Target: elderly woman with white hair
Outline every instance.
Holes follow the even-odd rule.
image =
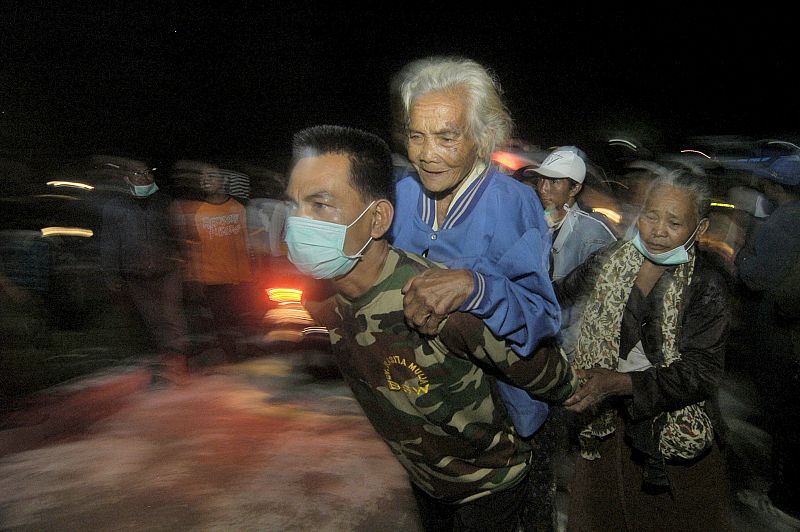
[[[584,382],[578,391],[564,403],[567,409],[582,413],[580,440],[581,456],[576,462],[569,503],[569,530],[730,530],[728,479],[719,447],[723,426],[716,401],[724,370],[725,347],[730,324],[730,295],[723,276],[695,243],[708,228],[709,190],[701,178],[681,169],[662,171],[649,186],[633,237],[601,249],[570,274],[554,283],[560,303],[582,300],[586,304],[573,365]]]
[[[470,312],[483,320],[495,335],[505,338],[520,357],[529,356],[543,339],[557,336],[560,326],[560,310],[547,272],[551,241],[541,204],[531,189],[507,175],[492,163],[492,153],[509,139],[513,123],[503,101],[500,85],[489,70],[472,60],[458,57],[432,57],[409,62],[392,82],[408,157],[415,171],[397,180],[395,217],[389,238],[393,245],[446,265],[449,269],[429,270],[411,279],[404,288],[406,317],[409,323],[425,334],[434,334],[448,314],[455,311]],[[549,411],[548,404],[533,400],[526,392],[500,382],[498,386],[512,420],[522,437],[531,436],[543,425]],[[550,523],[553,505],[544,499],[554,496],[554,478],[545,456],[538,456],[536,464],[543,464],[546,486],[538,505]]]

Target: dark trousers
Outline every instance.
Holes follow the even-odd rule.
[[[229,361],[235,361],[239,353],[238,345],[249,330],[248,325],[247,312],[254,288],[248,284],[224,284],[220,285],[205,285],[203,289],[206,303],[211,314],[212,325],[219,343]]]
[[[528,478],[529,489],[527,495],[527,502],[523,513],[522,528],[525,532],[553,532],[556,528],[556,516],[555,505],[557,486],[556,482],[555,461],[559,455],[567,446],[567,435],[561,419],[561,408],[551,408],[550,414],[544,424],[529,440],[533,450],[531,468]]]
[[[157,276],[138,277],[134,276],[125,277],[127,291],[147,328],[148,332],[160,355],[171,353],[185,355],[189,345],[187,326],[183,306],[182,279],[181,272],[176,270]]]
[[[431,497],[412,483],[412,487],[422,522],[426,532],[444,532],[449,531],[467,532],[471,531],[512,532],[517,530],[527,497],[528,485],[527,477],[511,488],[482,497],[476,500],[460,504],[450,504]]]
[[[800,519],[800,409],[797,404],[797,393],[800,388],[800,354],[797,341],[800,334],[795,323],[793,332],[790,326],[782,322],[777,314],[772,314],[773,320],[764,329],[766,333],[757,355],[762,368],[757,378],[757,383],[764,402],[765,428],[772,438],[771,461],[772,484],[768,494],[776,507]]]

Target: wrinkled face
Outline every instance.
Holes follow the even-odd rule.
[[[563,204],[570,204],[570,199],[575,196],[580,189],[579,185],[570,179],[551,178],[543,176],[539,176],[536,182],[536,190],[545,209],[563,210]]]
[[[661,186],[651,191],[646,200],[638,220],[638,225],[641,239],[650,253],[658,254],[665,252],[685,244],[696,228],[698,223],[696,219],[694,202],[692,194],[685,189],[669,186]]]
[[[417,171],[425,188],[432,192],[454,192],[457,187],[474,168],[478,156],[476,144],[469,129],[467,112],[468,108],[466,96],[457,92],[432,92],[418,98],[410,109],[407,145],[409,159]]]
[[[307,157],[300,159],[292,169],[286,191],[287,196],[291,203],[290,215],[346,225],[351,224],[369,205],[350,184],[350,160],[346,154],[325,154],[318,157]],[[348,229],[343,250],[345,254],[355,254],[370,237],[372,217],[367,213]]]

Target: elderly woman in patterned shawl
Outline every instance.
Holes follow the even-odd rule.
[[[701,178],[683,170],[663,170],[654,175],[638,219],[638,229],[632,239],[611,244],[597,252],[554,286],[561,304],[585,298],[585,310],[574,364],[583,386],[563,404],[578,415],[580,452],[571,489],[569,530],[729,530],[727,477],[719,449],[722,425],[715,399],[724,372],[724,353],[729,327],[729,293],[723,277],[695,244],[708,228],[709,190]]]

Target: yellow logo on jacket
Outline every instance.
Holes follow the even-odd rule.
[[[416,363],[406,361],[406,359],[397,355],[388,356],[384,361],[384,374],[386,378],[389,390],[394,391],[401,391],[405,393],[416,393],[418,396],[429,392],[429,383],[428,378],[422,369]],[[401,385],[393,374],[401,376],[408,375]],[[416,380],[416,386],[406,383],[410,380]]]

